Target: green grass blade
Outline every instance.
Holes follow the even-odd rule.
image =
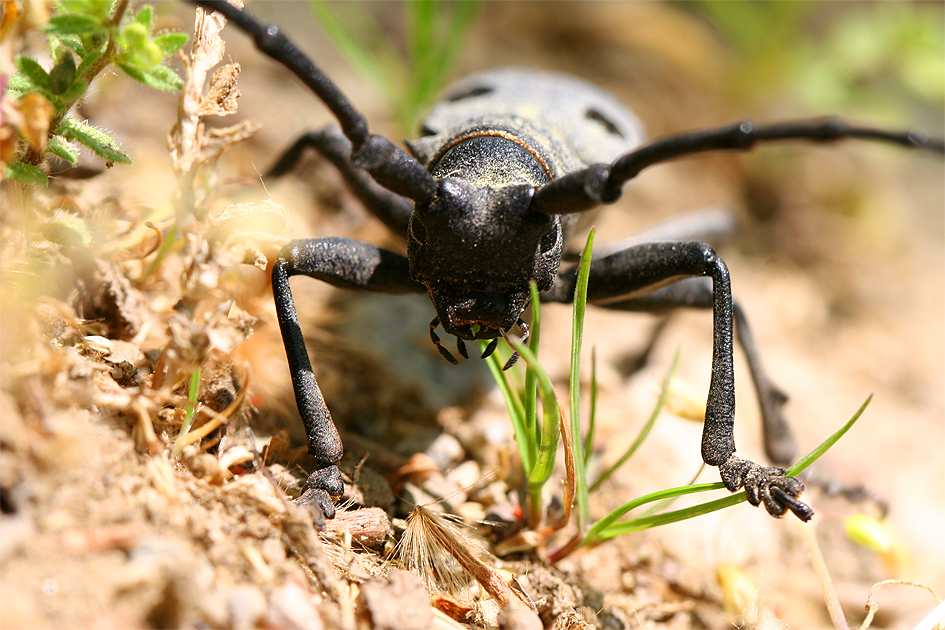
[[[401,91],[398,85],[407,80],[405,68],[389,39],[377,23],[374,17],[358,3],[344,3],[347,10],[352,11],[357,10],[359,14],[346,21],[350,23],[357,23],[364,33],[361,40],[366,39],[374,43],[374,50],[355,37],[352,28],[346,26],[326,0],[309,0],[310,10],[325,32],[360,76],[372,84],[375,90],[396,107]]]
[[[587,460],[588,454],[592,451],[594,435],[596,426],[596,415],[598,391],[597,374],[597,370],[596,347],[592,347],[591,354],[590,400],[589,401],[589,419],[587,432],[584,443],[584,448],[585,460]],[[593,487],[589,491],[593,491]]]
[[[571,365],[569,381],[570,417],[576,477],[575,497],[577,505],[578,523],[579,529],[588,522],[590,517],[589,501],[580,417],[580,360],[583,337],[583,329],[592,247],[596,228],[591,228],[578,267],[577,283],[574,298],[574,309],[572,323],[572,338]]]
[[[412,12],[411,29],[413,33],[411,53],[413,79],[409,96],[409,107],[416,117],[427,107],[446,81],[450,70],[453,66],[475,16],[477,5],[476,0],[462,0],[458,2],[431,2],[419,0],[411,4]]]
[[[619,535],[684,520],[736,505],[747,500],[744,491],[687,508],[661,514],[649,515],[624,521],[617,521],[626,513],[644,504],[694,493],[725,488],[721,482],[716,482],[674,488],[649,494],[624,504],[593,525],[588,531],[582,546],[592,545]],[[786,476],[795,476],[809,466],[844,435],[860,417],[872,399],[871,394],[849,421],[812,451],[788,469]]]
[[[842,427],[828,438],[812,451],[789,468],[786,473],[787,476],[795,476],[799,474],[813,463],[839,440],[853,425],[860,417],[872,400],[872,394],[870,394],[851,419]]]
[[[622,516],[639,507],[646,504],[695,493],[723,489],[725,485],[721,482],[713,482],[665,489],[636,498],[622,505],[597,522],[588,530],[584,544],[589,545],[612,536],[606,534],[626,524],[632,524],[642,519],[632,519],[628,521],[618,521]],[[736,498],[741,496],[744,501],[744,493],[723,498],[728,499]]]
[[[627,450],[617,461],[601,474],[588,491],[594,492],[634,454],[649,434],[668,399],[671,383],[678,366],[680,353],[677,349],[671,366],[664,377],[657,402],[647,422],[643,427],[635,440]]]
[[[533,444],[538,445],[541,439],[541,427],[537,420],[538,377],[531,363],[526,362],[523,400],[525,408],[525,416],[527,428],[535,437]],[[540,316],[539,295],[536,283],[531,282],[530,287],[532,310],[532,319],[528,346],[535,357],[539,355],[540,327]]]
[[[172,456],[176,456],[182,451],[181,442],[182,438],[187,435],[193,422],[197,405],[199,392],[202,369],[198,366],[192,372],[188,390],[188,395],[184,420],[172,451]]]
[[[526,477],[530,476],[535,464],[536,454],[538,449],[534,434],[528,427],[525,418],[525,408],[522,401],[509,381],[507,373],[502,370],[503,365],[499,356],[494,352],[487,360],[487,364],[499,388],[507,407],[513,427],[513,432],[517,443]],[[488,345],[488,341],[481,340],[479,344],[482,351]]]
[[[528,347],[518,342],[513,341],[512,346],[534,370],[538,380],[543,412],[541,431],[541,436],[536,463],[528,478],[529,492],[532,499],[532,508],[541,507],[541,489],[554,472],[558,447],[560,438],[560,410],[551,381],[544,370],[539,364],[536,356]]]

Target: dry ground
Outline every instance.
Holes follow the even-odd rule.
[[[215,457],[190,451],[168,460],[178,420],[138,386],[120,387],[109,369],[125,357],[148,383],[181,291],[181,263],[174,253],[156,275],[144,277],[144,261],[109,255],[108,268],[132,280],[93,280],[107,289],[129,286],[139,298],[135,335],[100,352],[82,336],[99,332],[76,321],[69,295],[80,270],[81,256],[21,230],[3,202],[5,250],[38,252],[63,268],[23,302],[11,255],[4,260],[0,534],[0,627],[426,627],[451,621],[434,616],[418,578],[396,572],[384,578],[373,553],[356,555],[340,542],[321,543],[305,513],[285,502],[270,480],[292,493],[308,465],[296,452],[300,433],[264,271],[230,260],[201,301],[195,322],[229,300],[255,319],[252,336],[227,355],[236,372],[214,371],[224,394],[248,382],[244,415],[232,419],[224,452],[237,461],[228,474]],[[945,393],[945,228],[945,179],[941,160],[886,148],[844,146],[685,161],[647,172],[597,224],[600,238],[625,236],[681,211],[707,207],[732,207],[745,221],[742,237],[721,248],[771,373],[792,398],[787,409],[805,453],[849,418],[870,392],[874,400],[859,423],[820,463],[821,472],[845,482],[866,485],[888,501],[899,552],[883,557],[856,546],[843,535],[842,519],[857,508],[811,491],[817,534],[850,623],[859,623],[870,583],[905,576],[945,591]],[[321,384],[348,446],[347,473],[369,452],[360,477],[365,494],[377,477],[378,493],[363,500],[402,517],[409,502],[444,495],[465,515],[507,516],[511,433],[499,396],[478,361],[454,369],[439,359],[426,333],[432,311],[426,298],[354,297],[302,280],[295,285]],[[735,566],[757,603],[745,623],[768,627],[826,627],[830,624],[799,525],[745,506],[613,541],[549,567],[532,555],[511,556],[498,563],[506,575],[517,574],[549,627],[726,627],[719,571]],[[486,4],[455,74],[502,65],[534,66],[577,73],[613,91],[638,112],[652,135],[744,118],[806,115],[789,93],[750,102],[729,99],[731,53],[708,25],[664,4]],[[350,234],[395,248],[398,242],[357,206],[325,164],[309,164],[301,176],[260,183],[259,176],[279,149],[303,130],[330,121],[323,108],[227,28],[228,54],[243,64],[239,118],[254,117],[264,128],[222,158],[216,211],[231,203],[271,199],[286,209],[289,227],[252,237],[268,258],[289,237]],[[83,108],[83,115],[118,134],[136,162],[83,182],[65,182],[40,199],[49,206],[104,225],[106,239],[153,216],[168,217],[174,183],[165,138],[176,117],[176,99],[108,76]],[[674,352],[681,348],[680,381],[700,399],[707,386],[711,335],[709,317],[696,311],[672,316],[644,366],[634,366],[654,329],[655,318],[589,310],[585,348],[596,347],[600,385],[597,455],[605,462],[617,457],[644,423]],[[594,500],[595,515],[642,493],[687,482],[698,468],[699,426],[667,413],[640,454]],[[392,133],[383,103],[339,61],[300,3],[256,3],[253,8],[279,22],[338,82],[380,132]],[[874,627],[911,627],[936,605],[926,592],[899,585],[882,592]],[[542,336],[545,367],[565,391],[569,329],[569,309],[547,308]],[[740,357],[738,448],[760,459],[756,407]],[[416,474],[392,496],[387,481],[422,452],[441,468],[422,483]],[[271,478],[255,473],[243,450],[267,444]],[[165,8],[167,25],[187,31],[193,11]],[[495,627],[495,607],[479,604],[468,623]],[[933,107],[921,124],[941,133],[944,114]],[[235,327],[219,323],[200,329],[232,337]],[[150,446],[140,430],[150,422],[159,432]],[[296,443],[279,450],[283,437],[269,439],[283,428]]]

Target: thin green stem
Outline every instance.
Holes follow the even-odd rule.
[[[617,461],[601,474],[598,478],[590,487],[589,491],[592,492],[596,490],[634,454],[649,434],[667,401],[670,389],[670,385],[678,366],[681,351],[677,350],[671,366],[664,377],[657,402],[647,422],[643,427],[635,440],[627,450]]]

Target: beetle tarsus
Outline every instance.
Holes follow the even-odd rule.
[[[763,466],[732,454],[719,468],[722,480],[728,490],[734,492],[743,487],[749,503],[756,507],[763,504],[768,513],[776,517],[781,517],[789,510],[804,522],[809,521],[815,512],[798,498],[804,492],[804,483],[795,477],[786,477],[784,468]]]

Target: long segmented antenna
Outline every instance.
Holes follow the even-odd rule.
[[[366,171],[384,188],[420,203],[432,200],[436,192],[437,182],[419,161],[385,137],[371,133],[367,121],[333,82],[293,43],[281,31],[278,26],[264,24],[247,12],[236,7],[223,0],[189,0],[205,10],[218,12],[252,38],[258,50],[288,69],[326,105],[337,119],[343,132],[352,144],[352,162]]]
[[[834,118],[765,125],[759,125],[746,121],[708,130],[671,135],[654,141],[619,158],[611,165],[598,164],[569,174],[540,187],[536,192],[531,205],[532,210],[545,214],[563,214],[587,211],[601,204],[611,203],[620,197],[622,185],[650,166],[697,153],[725,150],[748,151],[760,143],[793,140],[804,140],[814,142],[827,142],[845,139],[857,139],[890,143],[909,148],[928,150],[945,155],[945,143],[917,130],[898,132],[853,125],[843,120]]]

